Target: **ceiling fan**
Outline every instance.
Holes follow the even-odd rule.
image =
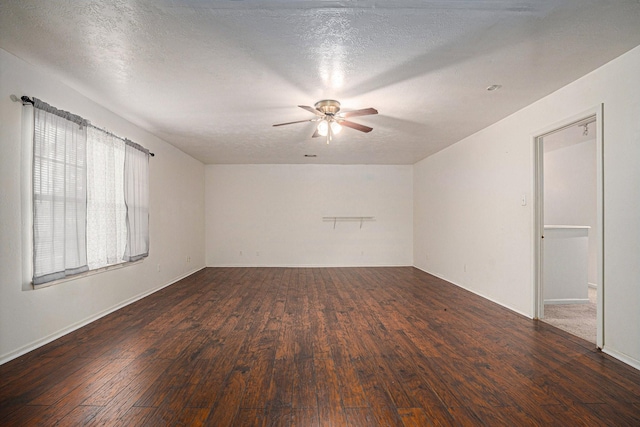
[[[344,126],[363,132],[367,133],[373,130],[373,128],[349,121],[347,118],[359,116],[378,114],[377,110],[373,108],[369,108],[339,113],[340,109],[340,103],[335,100],[322,100],[315,103],[314,108],[309,106],[299,105],[299,107],[316,115],[317,117],[310,119],[277,124],[273,124],[274,127],[298,123],[309,122],[318,122],[316,129],[312,136],[314,138],[321,136],[327,136],[327,145],[332,139],[333,135],[338,134]]]

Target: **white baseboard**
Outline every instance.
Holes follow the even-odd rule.
[[[640,361],[633,358],[623,353],[612,350],[605,346],[602,348],[602,352],[636,369],[640,370]],[[459,285],[452,281],[438,275],[432,273],[414,265],[414,267],[428,274],[432,275],[448,282],[463,289],[467,290],[479,296],[489,300],[506,308],[524,316],[531,319],[532,317],[527,314],[523,313],[495,300],[488,298],[481,294],[467,288]]]
[[[10,361],[51,342],[61,337],[93,322],[115,311],[173,284],[206,267],[202,267],[193,270],[171,281],[132,297],[124,301],[93,315],[40,339],[37,340],[15,350],[0,356],[0,365]]]
[[[602,348],[602,352],[611,356],[636,369],[640,371],[640,361],[633,358],[623,353],[618,352],[614,350],[611,350],[605,346]]]
[[[414,265],[413,267],[438,278],[470,292],[483,298],[499,305],[508,309],[529,319],[533,319],[533,316],[531,314],[523,312],[493,299],[466,287],[452,281],[451,280],[423,269]]]
[[[412,265],[406,264],[211,264],[206,266],[208,268],[347,268],[364,267],[368,268],[383,267],[413,267]]]
[[[586,304],[590,303],[590,301],[587,297],[586,299],[548,299],[550,300],[545,299],[544,302],[545,305],[567,304]]]

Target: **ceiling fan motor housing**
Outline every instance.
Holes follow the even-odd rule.
[[[340,103],[335,100],[322,100],[315,103],[314,106],[317,110],[327,115],[332,116],[336,115],[340,110]]]

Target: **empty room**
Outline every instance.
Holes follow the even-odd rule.
[[[640,1],[526,0],[470,1],[404,0],[178,0],[66,1],[4,0],[0,7],[0,425],[273,426],[589,425],[640,426]],[[567,312],[589,312],[589,322],[568,318]]]

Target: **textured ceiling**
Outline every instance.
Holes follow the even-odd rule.
[[[0,47],[52,74],[90,98],[205,163],[279,163],[412,164],[530,104],[640,44],[640,1],[547,0],[517,1],[353,0],[333,1],[311,0],[244,0],[224,1],[190,0],[51,1],[31,0],[3,0],[0,4]],[[271,124],[312,118],[311,114],[295,106],[312,104],[325,97],[339,100],[344,110],[376,107],[381,114],[352,119],[375,129],[367,135],[347,128],[328,145],[322,138],[310,139],[314,130],[312,122],[274,128]],[[502,84],[501,90],[490,92],[485,89],[491,84]],[[305,158],[303,154],[318,154],[314,159]]]

